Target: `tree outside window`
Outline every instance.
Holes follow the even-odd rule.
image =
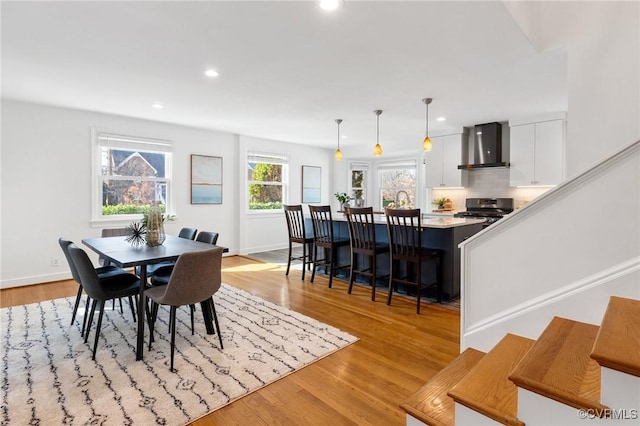
[[[248,160],[248,199],[249,209],[254,211],[282,209],[282,205],[284,200],[284,175],[286,164],[282,164],[284,158],[277,156],[271,157],[267,155],[255,155],[250,154]]]
[[[380,196],[382,208],[414,208],[415,204],[416,190],[416,172],[415,168],[401,168],[397,169],[386,169],[380,170]]]

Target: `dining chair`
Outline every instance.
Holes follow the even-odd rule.
[[[345,212],[347,219],[350,239],[351,259],[351,269],[349,281],[348,294],[351,294],[354,282],[357,275],[363,275],[368,277],[372,290],[372,301],[375,301],[376,289],[376,281],[378,277],[376,265],[378,255],[382,254],[389,253],[389,243],[377,241],[376,238],[373,208],[371,207],[356,208],[346,207]],[[358,256],[366,257],[367,262],[360,261],[361,267],[358,266]]]
[[[309,205],[313,228],[313,264],[311,282],[313,282],[315,277],[315,273],[318,266],[324,266],[326,272],[329,267],[329,282],[328,287],[332,288],[332,281],[336,271],[340,269],[350,267],[350,265],[337,266],[337,252],[340,247],[348,246],[350,242],[348,237],[334,236],[333,222],[330,205],[316,206]],[[318,249],[322,249],[324,253],[321,259],[318,258]]]
[[[92,359],[95,360],[96,351],[100,333],[104,311],[104,306],[106,301],[123,297],[131,297],[139,294],[140,279],[133,274],[128,273],[118,275],[109,279],[108,285],[104,280],[101,280],[86,252],[72,243],[68,245],[67,249],[74,265],[77,270],[83,289],[92,300],[86,332],[84,336],[85,343],[87,342],[93,320],[95,309],[99,307],[99,314],[95,334],[93,349]]]
[[[298,260],[302,261],[302,274],[301,279],[304,280],[305,276],[305,268],[309,268],[312,263],[312,255],[313,237],[307,234],[303,212],[302,205],[283,205],[287,225],[289,240],[289,249],[287,267],[285,275],[289,275],[291,261]],[[302,256],[293,255],[293,243],[302,245],[303,252]]]
[[[219,247],[214,247],[208,250],[183,253],[177,260],[167,285],[154,287],[146,290],[145,294],[152,302],[149,320],[150,336],[149,351],[153,340],[154,328],[157,317],[159,305],[170,305],[170,316],[169,323],[171,331],[171,371],[174,371],[175,333],[176,325],[176,307],[187,305],[193,305],[207,300],[207,308],[213,317],[220,344],[220,348],[223,349],[222,337],[212,296],[218,291],[221,285],[221,264],[223,248]]]
[[[167,285],[174,268],[175,264],[173,264],[162,266],[155,270],[151,276],[151,286]],[[208,244],[215,245],[218,238],[218,232],[201,231],[196,237],[196,241],[203,242]],[[191,314],[191,325],[192,335],[194,332],[194,313],[196,309],[195,304],[190,304]]]
[[[200,231],[195,239],[195,241],[202,242],[214,245],[216,245],[219,235],[217,232],[205,231]]]
[[[83,287],[80,276],[75,264],[71,258],[68,248],[73,242],[59,237],[59,244],[67,260],[73,279],[77,282],[79,286],[72,315],[71,324],[75,321],[80,302],[82,297]],[[112,282],[116,282],[125,279],[138,278],[123,269],[112,265],[106,265],[94,269],[99,279],[105,286],[109,286]],[[132,297],[129,295],[129,302],[134,321],[136,321],[135,305]],[[84,335],[86,326],[87,315],[85,314],[81,335]],[[86,307],[85,312],[89,309],[90,301],[90,296],[87,296]],[[120,305],[122,312],[122,303]]]
[[[417,305],[417,313],[420,314],[422,287],[426,288],[435,285],[437,293],[437,301],[441,302],[442,286],[442,266],[440,250],[422,246],[423,230],[421,226],[420,209],[385,209],[387,221],[388,235],[391,256],[388,299],[386,304],[391,305],[392,295],[398,284],[416,287]],[[422,264],[427,261],[431,261],[435,266],[435,283],[423,286]],[[405,275],[397,276],[401,270],[400,263],[404,264]]]
[[[146,266],[147,270],[147,277],[151,276],[159,269],[164,267],[171,266],[176,263],[172,261],[164,261],[154,264],[150,264]],[[178,237],[193,240],[195,239],[197,232],[197,228],[193,228],[183,227],[179,232]],[[140,267],[135,267],[136,274],[140,275]]]

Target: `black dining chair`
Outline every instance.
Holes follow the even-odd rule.
[[[287,267],[285,275],[289,274],[291,262],[298,260],[302,261],[302,274],[301,279],[305,280],[305,268],[309,268],[312,263],[312,256],[313,236],[307,234],[303,212],[302,205],[283,205],[287,225],[289,240],[289,249]],[[293,244],[298,244],[302,245],[303,252],[302,256],[293,255]]]
[[[93,349],[92,359],[95,360],[96,351],[100,333],[104,311],[105,301],[123,297],[131,297],[139,294],[140,279],[133,274],[122,274],[110,279],[108,285],[98,275],[93,265],[86,252],[72,243],[68,245],[67,249],[78,273],[83,289],[92,300],[84,341],[87,342],[93,320],[95,309],[99,307],[99,314],[95,334]]]
[[[83,291],[83,287],[80,276],[75,264],[71,259],[68,248],[74,243],[59,237],[59,244],[64,254],[71,272],[73,279],[77,282],[79,286],[72,315],[71,324],[74,323],[82,296]],[[118,281],[122,279],[131,279],[136,276],[123,269],[112,265],[106,265],[94,269],[99,279],[107,288],[111,282]],[[132,313],[133,320],[136,321],[135,305],[132,297],[129,295],[129,302]],[[84,335],[86,326],[87,315],[85,314],[81,335]],[[90,296],[87,296],[85,313],[88,309],[90,304]],[[120,302],[121,310],[122,312],[122,305]]]
[[[395,209],[385,209],[387,220],[388,236],[391,256],[388,299],[386,304],[391,305],[392,295],[398,284],[416,287],[417,305],[417,313],[420,314],[421,297],[422,289],[435,285],[437,294],[437,301],[441,302],[442,286],[442,270],[441,253],[438,249],[423,247],[420,209],[409,209],[405,210]],[[435,283],[423,284],[422,270],[422,264],[428,261],[435,263]],[[405,276],[399,276],[400,263],[404,264]]]
[[[147,277],[149,277],[153,274],[159,269],[167,266],[171,266],[176,263],[172,261],[164,261],[154,264],[150,264],[146,266],[147,273]],[[195,239],[197,232],[197,228],[193,228],[183,227],[179,232],[178,237],[193,240]],[[140,275],[140,267],[135,267],[136,274]]]
[[[372,290],[372,301],[375,301],[377,273],[377,255],[389,253],[389,245],[385,242],[380,242],[376,240],[374,217],[372,207],[355,208],[347,207],[345,211],[349,228],[351,256],[351,269],[349,281],[348,293],[351,294],[354,282],[357,275],[363,275],[368,277]],[[366,257],[367,262],[358,262],[358,257]]]
[[[309,206],[312,221],[314,238],[313,241],[313,264],[311,282],[314,282],[315,273],[318,266],[324,266],[326,272],[328,267],[329,282],[328,287],[331,288],[333,277],[337,270],[350,267],[350,265],[337,265],[337,253],[339,248],[347,246],[351,243],[348,237],[334,236],[333,222],[330,205],[318,206]],[[322,249],[324,253],[322,258],[318,258],[318,249]]]
[[[218,291],[221,285],[221,263],[223,248],[214,246],[213,249],[195,252],[187,252],[179,256],[167,285],[154,287],[146,290],[145,294],[152,302],[149,323],[150,332],[149,351],[152,345],[155,322],[157,318],[159,305],[170,305],[170,316],[169,323],[171,331],[171,359],[170,369],[174,372],[175,333],[176,325],[176,311],[177,307],[199,303],[204,301],[208,302],[206,306],[213,318],[221,349],[223,349],[222,337],[212,296]]]
[[[217,232],[205,231],[200,231],[197,236],[196,235],[195,241],[202,242],[213,245],[216,245],[219,235]]]

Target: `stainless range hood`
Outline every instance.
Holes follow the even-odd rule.
[[[474,169],[496,167],[509,167],[509,163],[502,161],[502,129],[501,124],[497,122],[492,123],[480,124],[475,126],[474,133],[473,156],[469,155],[469,158],[473,158],[474,162],[469,164],[459,165],[457,169]]]

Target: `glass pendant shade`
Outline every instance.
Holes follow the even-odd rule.
[[[374,156],[381,156],[382,154],[382,148],[379,142],[379,118],[380,114],[384,111],[380,110],[374,110],[375,115],[376,113],[377,119],[377,129],[376,144],[373,152]]]
[[[426,108],[425,131],[425,137],[423,141],[423,151],[431,151],[432,149],[432,142],[429,136],[428,117],[428,107],[431,102],[432,102],[432,98],[425,98],[421,100],[425,104]]]
[[[342,152],[340,148],[340,124],[341,124],[343,120],[341,119],[336,119],[335,121],[337,124],[337,148],[334,154],[334,158],[337,162],[338,161],[342,160]]]
[[[432,142],[431,140],[428,136],[424,138],[423,143],[423,151],[431,151],[432,149]]]

